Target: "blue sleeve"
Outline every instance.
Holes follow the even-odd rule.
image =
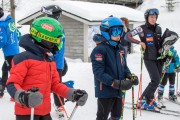
[[[180,66],[179,58],[178,53],[175,58],[175,62],[176,60],[175,65],[176,63],[175,67],[176,67]]]
[[[62,41],[62,47],[59,51],[58,50],[54,56],[56,63],[56,68],[59,69],[63,70],[64,66],[64,57],[65,43],[65,38],[63,38]]]
[[[5,27],[0,27],[0,48],[2,48],[7,42],[7,33],[5,29],[3,28]]]
[[[115,79],[108,74],[104,72],[105,70],[105,64],[106,66],[105,61],[105,54],[106,54],[104,49],[101,48],[103,47],[96,47],[91,54],[91,59],[92,65],[94,76],[95,79],[103,83],[103,84],[111,86],[111,85],[113,81]]]

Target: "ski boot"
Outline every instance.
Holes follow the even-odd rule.
[[[147,104],[147,102],[142,102],[141,109],[152,111],[155,110],[155,106],[153,105]]]
[[[59,119],[61,120],[65,120],[64,110],[63,106],[59,107],[55,107],[57,108],[55,110],[57,114]]]
[[[157,106],[159,109],[166,108],[166,107],[163,102],[163,95],[158,95],[158,101]]]
[[[175,89],[174,85],[170,85],[169,88],[169,97],[168,95],[169,100],[176,102],[177,102],[177,97],[178,96],[174,95]]]
[[[177,96],[175,95],[170,95],[169,93],[169,100],[176,102],[177,102]]]
[[[156,102],[155,99],[149,100],[149,101],[148,103],[146,99],[142,99],[141,109],[151,111],[157,111],[157,106],[156,108],[157,104]]]

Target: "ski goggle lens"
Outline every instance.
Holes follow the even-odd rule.
[[[159,10],[155,8],[154,9],[150,9],[148,13],[150,14],[148,15],[155,15],[153,14],[159,15]]]
[[[121,36],[123,32],[123,27],[113,27],[112,29],[111,27],[110,33],[112,36],[117,37],[119,34]]]

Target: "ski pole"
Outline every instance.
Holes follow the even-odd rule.
[[[78,105],[77,102],[69,118],[67,119],[70,120],[71,120],[74,115],[74,114],[77,109]]]
[[[124,108],[125,102],[125,98],[126,90],[122,90],[122,109],[121,120],[123,120]]]
[[[161,84],[165,74],[166,74],[166,72],[170,63],[171,63],[172,59],[171,57],[170,59],[166,59],[166,60],[164,63],[163,68],[162,72],[163,70],[162,76],[161,76],[159,84]],[[159,88],[159,86],[155,93],[155,96],[157,96]]]
[[[31,110],[31,116],[30,120],[34,120],[34,107],[32,107]]]
[[[140,81],[139,85],[138,96],[136,110],[136,116],[137,114],[138,107],[140,107],[140,117],[141,115],[141,108],[142,98],[140,97],[142,94],[142,76],[143,62],[143,57],[144,51],[142,47],[141,48],[141,64],[140,77]],[[138,101],[140,98],[140,106],[138,102]]]
[[[135,111],[134,108],[135,110],[134,105],[134,84],[132,87],[132,108],[133,120],[135,120]]]
[[[68,115],[63,103],[59,95],[57,95],[60,102],[62,106],[67,117],[68,119]]]

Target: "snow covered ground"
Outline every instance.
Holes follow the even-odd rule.
[[[81,107],[78,107],[77,110],[74,115],[73,120],[95,120],[96,116],[97,106],[97,102],[95,97],[94,96],[94,82],[92,70],[91,63],[84,63],[79,60],[80,59],[74,60],[68,59],[68,65],[69,69],[66,76],[64,78],[63,76],[63,81],[72,80],[76,81],[74,87],[86,90],[88,92],[89,96],[88,100],[85,106]],[[165,0],[158,1],[160,0],[145,0],[141,7],[137,8],[144,12],[145,10],[149,8],[154,7],[158,8],[160,10],[160,14],[158,20],[158,22],[163,29],[164,31],[166,27],[177,32],[180,36],[180,18],[178,18],[178,12],[180,12],[180,4],[177,4],[176,6],[175,12],[171,13],[168,13],[166,9],[160,6],[165,5]],[[14,112],[14,107],[13,109],[14,103],[10,101],[10,97],[8,93],[5,93],[3,99],[0,99],[0,120],[13,120],[15,119]],[[127,59],[130,70],[134,73],[139,76],[140,74],[140,50],[139,46],[135,46],[135,53],[128,55],[128,59]],[[163,115],[157,113],[147,112],[146,111],[142,113],[142,116],[139,115],[139,111],[136,120],[180,120],[180,117],[178,117]],[[145,67],[144,65],[143,70],[143,88],[144,90],[150,80],[149,76]],[[179,111],[180,111],[180,106],[177,105],[164,100],[164,102],[168,109]],[[132,120],[132,110],[126,109],[124,111],[124,120]],[[75,104],[70,102],[67,102],[65,106],[66,109],[68,114],[69,115],[72,111]],[[128,90],[126,96],[126,100],[127,102],[131,102],[132,98],[131,97],[131,90]],[[52,102],[52,109],[51,114],[53,118],[53,120],[57,120],[56,114],[53,107],[53,99]],[[175,45],[177,47],[175,47],[179,54],[180,56],[180,41],[177,41]],[[3,62],[3,58],[2,51],[0,53],[0,66],[2,66]],[[137,100],[138,87],[135,87],[135,100]],[[165,96],[169,95],[168,94],[168,86],[167,84],[165,91]],[[27,9],[30,9],[30,4],[28,7]],[[32,0],[25,1],[27,2],[30,1],[32,2]],[[23,9],[19,9],[20,12]],[[180,86],[180,82],[179,81],[179,86]],[[41,0],[37,0],[35,1],[39,1]],[[1,76],[1,72],[0,70],[0,74]],[[22,3],[21,6],[23,7]]]

